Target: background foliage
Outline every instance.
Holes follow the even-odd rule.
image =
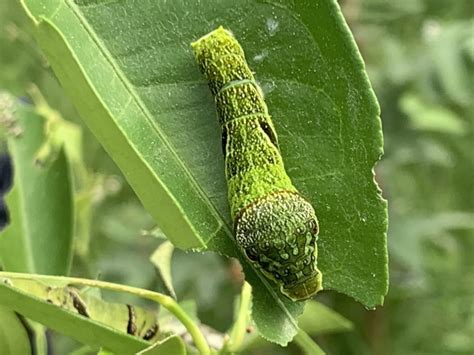
[[[370,313],[352,300],[337,294],[324,294],[324,302],[355,323],[353,331],[343,334],[323,336],[317,339],[325,349],[334,354],[469,354],[474,347],[472,336],[474,329],[473,283],[474,273],[474,189],[473,119],[474,115],[474,70],[473,5],[471,1],[416,0],[396,2],[377,0],[348,0],[340,2],[366,63],[368,72],[381,106],[385,138],[385,157],[377,167],[378,180],[390,202],[389,242],[391,286],[383,308]],[[75,257],[72,273],[94,278],[100,273],[102,278],[144,288],[159,289],[152,263],[148,262],[149,254],[161,242],[143,233],[154,228],[152,219],[147,215],[115,166],[84,126],[84,157],[93,201],[90,254],[85,258]],[[51,106],[59,110],[64,117],[82,126],[81,121],[32,39],[26,20],[16,1],[8,0],[0,4],[0,88],[23,97],[30,83],[35,83],[46,97]],[[186,254],[176,251],[173,263],[173,283],[179,299],[197,299],[199,316],[203,321],[219,330],[225,330],[230,325],[234,298],[240,287],[239,267],[232,262],[211,254]],[[75,342],[53,333],[52,340],[59,354],[79,347]],[[260,347],[252,353],[300,353],[296,346],[285,349]]]

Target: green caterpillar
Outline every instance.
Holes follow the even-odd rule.
[[[39,298],[57,306],[90,319],[97,321],[115,329],[143,339],[153,343],[164,337],[162,332],[159,332],[157,318],[155,313],[133,305],[107,302],[99,298],[89,294],[71,286],[59,287],[50,286],[34,280],[16,279],[4,279],[3,282],[7,284]]]
[[[222,129],[222,145],[225,158],[225,171],[228,187],[228,195],[234,227],[235,240],[250,262],[267,277],[279,285],[281,292],[293,300],[302,300],[310,297],[322,289],[322,275],[317,266],[317,246],[318,222],[312,205],[298,193],[285,171],[274,127],[261,91],[247,63],[241,46],[229,31],[220,27],[192,43],[196,60],[202,73],[206,76],[211,91],[215,98],[217,110]]]

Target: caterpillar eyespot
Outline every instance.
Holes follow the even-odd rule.
[[[255,261],[258,260],[258,255],[257,251],[254,247],[250,247],[245,249],[245,252],[247,256],[251,261]]]
[[[249,261],[253,265],[265,276],[277,284],[283,294],[295,301],[309,298],[322,289],[322,273],[318,270],[316,261],[318,224],[314,209],[310,203],[299,194],[285,171],[279,148],[277,136],[262,93],[246,61],[243,49],[230,31],[220,27],[191,44],[200,70],[208,80],[210,89],[215,98],[217,111],[222,130],[222,147],[225,158],[225,172],[228,188],[228,196],[234,227],[234,234],[237,245]]]

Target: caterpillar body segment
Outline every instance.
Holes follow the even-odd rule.
[[[267,277],[279,285],[281,292],[293,300],[302,300],[310,297],[322,289],[322,275],[317,266],[317,245],[318,223],[314,209],[310,203],[298,193],[286,172],[280,152],[276,133],[261,90],[247,64],[243,50],[231,32],[220,27],[192,44],[197,62],[201,71],[208,80],[211,91],[214,96],[218,115],[222,130],[222,145],[225,158],[225,172],[228,188],[228,196],[234,227],[235,240],[250,262]]]

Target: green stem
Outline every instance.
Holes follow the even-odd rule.
[[[250,317],[251,291],[251,287],[248,282],[244,282],[241,293],[239,310],[237,316],[237,318],[232,329],[230,336],[228,340],[225,344],[221,351],[222,354],[229,353],[233,353],[237,352],[240,348],[244,340],[245,335],[247,326],[249,322]]]
[[[308,334],[301,329],[300,328],[298,332],[295,336],[293,340],[304,352],[305,354],[312,355],[325,355],[325,353],[319,346]]]
[[[205,355],[211,355],[210,349],[205,338],[197,325],[184,311],[174,299],[166,295],[148,290],[102,281],[78,278],[71,277],[53,276],[30,274],[26,274],[10,272],[0,272],[0,277],[6,278],[17,279],[37,280],[45,282],[55,282],[59,281],[69,285],[73,284],[100,288],[115,291],[128,293],[143,298],[151,300],[160,304],[172,313],[184,325],[191,336],[200,354]]]

